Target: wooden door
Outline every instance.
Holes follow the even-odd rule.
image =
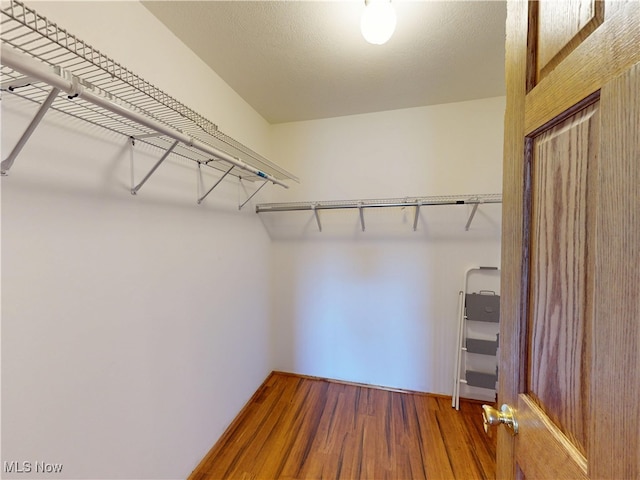
[[[499,430],[497,478],[601,478],[624,479],[640,478],[640,253],[640,1],[551,0],[543,2],[512,1],[508,6],[507,35],[507,99],[503,193],[501,344],[498,404],[507,403],[515,409],[520,432],[514,437],[504,426]]]

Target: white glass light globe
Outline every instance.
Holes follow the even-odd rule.
[[[363,36],[367,42],[380,45],[386,43],[391,37],[395,31],[397,19],[394,7],[391,4],[390,0],[369,0],[361,18],[361,31]]]

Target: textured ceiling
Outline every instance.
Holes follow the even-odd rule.
[[[148,1],[143,4],[270,123],[297,121],[444,103],[504,95],[504,54],[506,7],[503,1],[393,1],[398,17],[396,32],[387,44],[380,46],[367,44],[360,34],[359,22],[365,1]]]

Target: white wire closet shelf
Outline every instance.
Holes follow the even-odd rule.
[[[269,182],[288,188],[285,180],[299,181],[295,176],[224,133],[212,122],[49,20],[18,0],[3,2],[0,27],[1,53],[1,90],[40,105],[38,112],[25,132],[9,155],[2,163],[2,173],[6,174],[31,134],[49,108],[159,149],[163,155],[142,182],[131,189],[134,194],[168,155],[222,172],[220,180],[228,175],[239,177],[243,180]]]
[[[323,231],[319,214],[320,210],[359,209],[360,220],[362,231],[365,231],[365,224],[364,209],[370,208],[415,207],[413,226],[413,230],[416,231],[421,207],[441,205],[474,205],[464,228],[468,231],[479,206],[484,203],[502,203],[502,194],[465,194],[461,195],[433,196],[375,199],[320,201],[294,202],[257,204],[256,213],[264,213],[298,211],[313,211],[319,231]]]

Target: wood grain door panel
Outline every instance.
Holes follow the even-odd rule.
[[[613,12],[601,26],[572,51],[570,55],[559,64],[529,92],[523,97],[525,113],[525,132],[529,134],[539,129],[552,119],[595,92],[599,91],[603,85],[623,74],[630,66],[640,61],[640,2],[633,0],[627,3],[607,2],[605,12]],[[513,9],[522,10],[519,14],[520,18],[515,18],[516,13],[512,13],[514,30],[522,30],[518,42],[523,44],[517,58],[513,58],[516,54],[507,50],[507,65],[516,60],[523,64],[518,69],[525,69],[533,54],[526,43],[528,23],[535,25],[534,21],[528,18],[527,4],[516,1],[509,4]],[[508,40],[515,37],[515,31],[506,36]],[[507,77],[515,75],[515,72],[507,72]],[[509,97],[509,88],[507,84],[507,97]],[[535,36],[528,41],[535,42]],[[614,10],[613,5],[619,5]]]
[[[520,395],[518,400],[517,409],[519,422],[528,428],[523,428],[516,438],[518,445],[516,459],[520,471],[527,472],[528,477],[534,479],[548,479],[565,478],[575,480],[587,479],[587,459],[575,446],[573,442],[565,436],[555,424],[549,421],[542,409],[527,395]]]
[[[531,240],[530,295],[530,311],[527,328],[528,344],[528,369],[527,392],[551,420],[571,441],[582,454],[586,454],[589,401],[589,353],[590,313],[587,308],[588,257],[591,229],[587,222],[590,197],[588,177],[596,167],[599,142],[599,125],[598,104],[592,104],[583,110],[537,136],[533,140]]]
[[[539,2],[537,22],[538,26],[537,63],[537,76],[539,80],[543,78],[570,53],[578,45],[601,24],[604,18],[604,2],[596,0],[581,0],[561,1],[547,0]]]

